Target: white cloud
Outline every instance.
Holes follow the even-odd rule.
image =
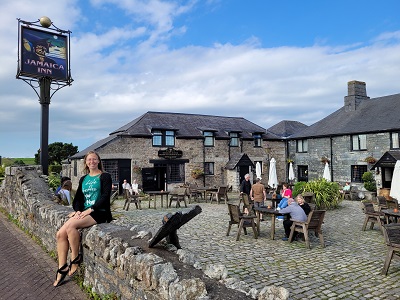
[[[262,48],[257,37],[251,37],[242,44],[216,44],[211,47],[193,46],[170,49],[165,40],[173,30],[174,17],[194,8],[195,0],[180,8],[175,2],[166,3],[159,1],[98,1],[91,1],[95,6],[116,5],[131,17],[147,21],[141,24],[114,23],[112,27],[96,31],[85,31],[76,25],[89,22],[89,17],[77,6],[77,1],[61,1],[53,11],[44,12],[64,28],[74,28],[71,38],[71,61],[73,84],[54,93],[50,107],[50,129],[49,142],[62,141],[78,145],[81,150],[147,111],[168,111],[244,117],[267,129],[282,120],[296,120],[310,125],[341,107],[347,92],[347,81],[359,80],[367,82],[367,93],[371,98],[400,92],[398,85],[400,58],[400,45],[397,32],[383,34],[368,45],[343,45],[339,47],[319,46]],[[3,23],[0,27],[0,48],[3,54],[0,58],[0,99],[1,103],[0,120],[0,132],[2,136],[0,155],[18,157],[33,156],[39,146],[40,106],[36,94],[26,83],[15,79],[17,51],[17,22],[14,15],[17,11],[23,17],[31,20],[38,17],[26,8],[28,1],[16,1],[16,4],[7,4],[0,14]],[[11,146],[5,146],[5,138]]]

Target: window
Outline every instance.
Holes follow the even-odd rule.
[[[166,130],[154,130],[152,131],[153,137],[153,146],[172,146],[172,148],[175,144],[175,133],[174,131]]]
[[[167,179],[168,183],[173,183],[184,182],[185,180],[185,165],[183,164],[168,164],[167,167]]]
[[[239,146],[239,134],[235,132],[231,132],[230,134],[229,132],[230,140],[230,145],[231,147],[235,147]]]
[[[110,174],[112,178],[112,182],[115,183],[115,182],[119,182],[118,171],[119,167],[118,162],[118,160],[103,160],[102,163],[104,170]]]
[[[261,147],[262,145],[262,141],[261,134],[253,134],[254,142],[254,147]]]
[[[207,175],[214,175],[214,162],[205,162],[204,165],[204,174]]]
[[[297,152],[308,152],[308,140],[306,139],[304,140],[297,140]]]
[[[301,181],[308,182],[308,166],[306,165],[299,165],[297,166],[298,174],[298,181]]]
[[[366,145],[366,135],[353,135],[352,138],[352,150],[356,151],[361,150],[367,150]]]
[[[204,138],[204,146],[214,146],[214,133],[209,131],[205,131],[203,132]]]
[[[361,183],[362,181],[362,176],[366,171],[367,173],[367,166],[365,165],[352,165],[351,168],[352,182],[357,182]]]
[[[391,146],[390,144],[391,149],[396,149],[400,148],[399,139],[399,133],[397,132],[392,132],[390,138],[392,139],[390,140]]]

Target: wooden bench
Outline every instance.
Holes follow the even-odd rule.
[[[187,206],[186,198],[187,194],[187,188],[185,187],[180,187],[172,190],[170,194],[169,205],[170,208],[172,204],[172,201],[176,201],[176,207],[180,207],[181,206],[180,202],[183,201],[185,205],[186,208]]]
[[[141,200],[139,195],[137,194],[130,194],[129,190],[127,189],[124,190],[124,194],[125,202],[123,208],[124,209],[127,211],[129,210],[130,203],[134,203],[137,209],[141,209]]]

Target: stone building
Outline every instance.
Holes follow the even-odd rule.
[[[350,182],[354,185],[362,185],[362,177],[363,173],[372,169],[375,174],[378,187],[389,188],[394,168],[386,167],[383,175],[379,165],[373,168],[375,163],[388,151],[399,151],[400,113],[400,94],[371,98],[367,96],[366,83],[358,81],[349,81],[348,86],[348,95],[344,97],[344,106],[318,122],[288,137],[288,155],[293,160],[298,180],[305,181],[322,177],[324,168],[324,162],[329,161],[332,180],[341,183]]]
[[[120,185],[125,178],[131,182],[135,179],[141,184],[144,190],[170,190],[172,186],[190,182],[196,182],[198,186],[214,186],[225,185],[232,186],[233,190],[238,190],[239,184],[246,173],[254,174],[256,162],[261,162],[263,177],[263,182],[267,183],[268,164],[272,154],[280,156],[275,158],[284,160],[285,154],[282,139],[273,133],[269,133],[263,128],[243,118],[191,114],[156,112],[147,112],[129,123],[114,131],[107,137],[86,148],[70,158],[70,164],[62,171],[66,175],[70,175],[75,185],[82,174],[83,165],[82,159],[89,150],[95,150],[100,154],[105,170],[111,174],[115,183]],[[280,168],[278,172],[278,178],[285,178],[285,168]]]

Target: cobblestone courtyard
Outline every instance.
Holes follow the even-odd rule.
[[[322,249],[318,239],[311,234],[311,250],[305,248],[305,242],[289,243],[281,240],[284,234],[282,222],[277,220],[275,240],[271,240],[269,235],[270,223],[269,219],[261,223],[261,233],[258,239],[254,239],[251,228],[248,235],[241,235],[240,241],[236,241],[237,227],[233,225],[230,236],[226,236],[229,218],[226,204],[193,203],[188,205],[188,209],[198,204],[202,207],[203,212],[179,229],[178,234],[182,248],[189,250],[203,263],[224,264],[229,270],[228,276],[237,278],[258,289],[271,285],[283,286],[289,290],[291,299],[400,299],[400,260],[393,260],[387,276],[380,275],[386,253],[386,247],[382,233],[378,229],[361,231],[364,216],[359,202],[344,201],[338,209],[326,213],[323,229],[326,247]],[[141,225],[156,232],[161,225],[162,217],[167,213],[187,209],[161,208],[158,202],[157,209],[147,208],[147,202],[142,203],[143,210],[137,210],[132,204],[128,212],[122,210],[123,201],[119,200],[114,214],[118,221],[130,225]],[[231,195],[230,200],[237,196]]]

